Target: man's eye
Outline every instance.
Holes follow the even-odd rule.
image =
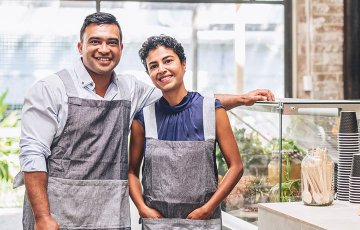
[[[112,45],[118,45],[118,42],[116,41],[111,41],[107,44]]]
[[[99,41],[95,40],[93,40],[88,43],[92,44],[99,44]]]

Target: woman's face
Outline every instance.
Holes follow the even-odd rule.
[[[183,79],[185,73],[186,67],[186,62],[181,63],[179,58],[177,54],[170,48],[165,48],[164,46],[160,46],[155,49],[149,51],[148,57],[146,58],[146,62],[149,74],[152,81],[155,86],[164,92],[172,91],[177,90],[184,86]]]

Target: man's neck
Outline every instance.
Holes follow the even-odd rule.
[[[96,94],[102,97],[104,97],[110,84],[112,80],[112,77],[114,73],[114,71],[113,71],[109,74],[100,75],[93,72],[85,66],[86,69],[92,79],[95,84],[95,90]]]
[[[108,76],[101,76],[93,77],[92,75],[92,78],[95,84],[95,90],[96,94],[102,97],[104,97],[110,84],[112,80],[112,75]]]

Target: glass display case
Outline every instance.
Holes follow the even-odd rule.
[[[222,210],[234,219],[238,218],[256,225],[257,219],[257,203],[301,201],[301,161],[309,150],[319,147],[327,149],[329,156],[335,163],[335,175],[336,175],[336,165],[338,161],[337,144],[337,136],[339,128],[340,111],[355,111],[360,120],[360,100],[341,100],[337,101],[329,100],[316,100],[282,99],[275,102],[258,102],[251,106],[241,106],[231,110],[228,114],[241,154],[244,166],[244,174],[239,182],[222,204]],[[216,154],[220,182],[227,169],[226,164],[218,147]],[[334,177],[334,185],[336,185],[336,176]]]

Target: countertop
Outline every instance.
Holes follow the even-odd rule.
[[[288,230],[289,229],[293,230],[298,229],[304,230],[307,229],[311,230],[316,229],[359,230],[360,228],[360,204],[355,204],[345,201],[339,201],[335,200],[331,206],[307,206],[300,202],[265,203],[258,204],[259,210],[258,229],[260,230],[264,229],[269,230],[273,229],[280,230],[284,229]]]

